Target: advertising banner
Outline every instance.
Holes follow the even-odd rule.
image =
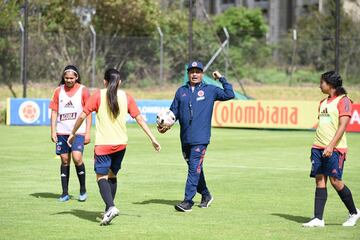
[[[50,99],[44,99],[22,98],[7,98],[7,119],[6,121],[7,125],[50,125],[51,110],[49,109]],[[168,109],[171,104],[171,100],[138,100],[136,102],[145,120],[149,123],[156,123],[156,116],[159,111],[163,109]],[[128,114],[128,122],[135,122],[134,121]],[[94,124],[95,117],[93,117],[93,122]]]
[[[350,132],[360,132],[360,104],[353,104],[352,107],[352,116],[350,121],[346,130]]]
[[[215,103],[212,121],[212,126],[217,127],[228,127],[251,128],[287,129],[311,129],[316,128],[319,102],[317,101],[275,101],[241,100],[236,101],[218,102]],[[360,132],[360,104],[353,104],[352,117],[348,126],[347,131],[354,132]]]

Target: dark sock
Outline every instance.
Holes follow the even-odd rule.
[[[85,166],[86,165],[82,164],[79,166],[75,166],[80,185],[80,194],[82,194],[86,193],[85,180],[86,175],[85,172]]]
[[[60,170],[61,178],[62,192],[63,190],[62,196],[68,195],[68,187],[70,171],[70,166],[65,166],[61,164]]]
[[[344,185],[343,189],[339,191],[338,190],[338,194],[341,199],[345,205],[348,210],[350,214],[357,214],[357,212],[353,199],[352,194],[349,188],[348,189],[346,185]]]
[[[315,195],[314,213],[314,217],[319,219],[322,220],[325,206],[327,199],[327,188],[316,188]]]
[[[108,181],[110,186],[113,199],[114,201],[116,193],[117,189],[117,178],[108,178]]]
[[[112,197],[111,190],[109,182],[105,179],[100,179],[98,182],[98,184],[101,196],[106,206],[106,210],[113,206],[114,206],[113,198]]]

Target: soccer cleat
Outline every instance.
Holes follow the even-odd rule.
[[[184,201],[174,206],[177,211],[184,212],[188,212],[192,211],[192,204],[186,201]]]
[[[306,223],[302,224],[303,227],[325,227],[325,223],[324,220],[321,220],[317,218],[313,218],[313,219]]]
[[[206,195],[202,195],[201,202],[198,206],[201,208],[208,208],[214,199],[210,194]]]
[[[100,221],[100,226],[102,226],[109,225],[112,220],[113,219],[117,216],[119,215],[119,210],[114,206],[112,207],[110,207],[106,213],[105,213],[101,222]]]
[[[84,193],[79,195],[78,201],[83,202],[87,200],[87,193],[86,192]]]
[[[68,194],[66,195],[61,195],[59,199],[58,200],[58,201],[63,202],[69,201],[70,199],[70,198]]]
[[[349,216],[347,220],[348,221],[346,221],[341,225],[344,226],[355,226],[357,221],[360,219],[360,211],[359,209],[355,209],[357,210],[357,214],[349,214]]]

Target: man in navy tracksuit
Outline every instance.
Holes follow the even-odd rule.
[[[213,199],[206,185],[203,169],[203,162],[207,146],[210,142],[211,128],[211,123],[214,101],[225,101],[234,98],[234,94],[232,85],[228,83],[224,77],[217,71],[213,73],[214,78],[220,81],[224,89],[202,82],[203,70],[202,62],[194,61],[189,64],[187,69],[189,80],[186,85],[180,87],[176,93],[170,109],[179,121],[181,130],[180,135],[183,155],[188,165],[188,175],[186,184],[184,201],[175,206],[176,210],[184,212],[191,211],[194,203],[192,199],[198,191],[202,196],[199,207],[206,208],[210,205]],[[159,126],[158,130],[162,133],[166,132],[169,128]]]

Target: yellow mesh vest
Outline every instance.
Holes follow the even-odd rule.
[[[337,108],[338,102],[346,95],[340,95],[331,102],[332,103],[327,103],[327,99],[323,101],[320,106],[319,117],[318,127],[316,131],[315,142],[314,140],[314,145],[325,147],[329,144],[335,135],[338,128],[339,122],[339,113]],[[336,148],[347,148],[346,134],[345,132],[335,147]]]
[[[117,95],[120,113],[116,119],[113,119],[110,110],[108,110],[106,95],[106,89],[102,89],[100,92],[101,99],[100,104],[98,111],[96,115],[96,132],[95,145],[114,145],[127,144],[128,139],[126,126],[126,122],[128,110],[126,93],[122,90],[118,90]]]

